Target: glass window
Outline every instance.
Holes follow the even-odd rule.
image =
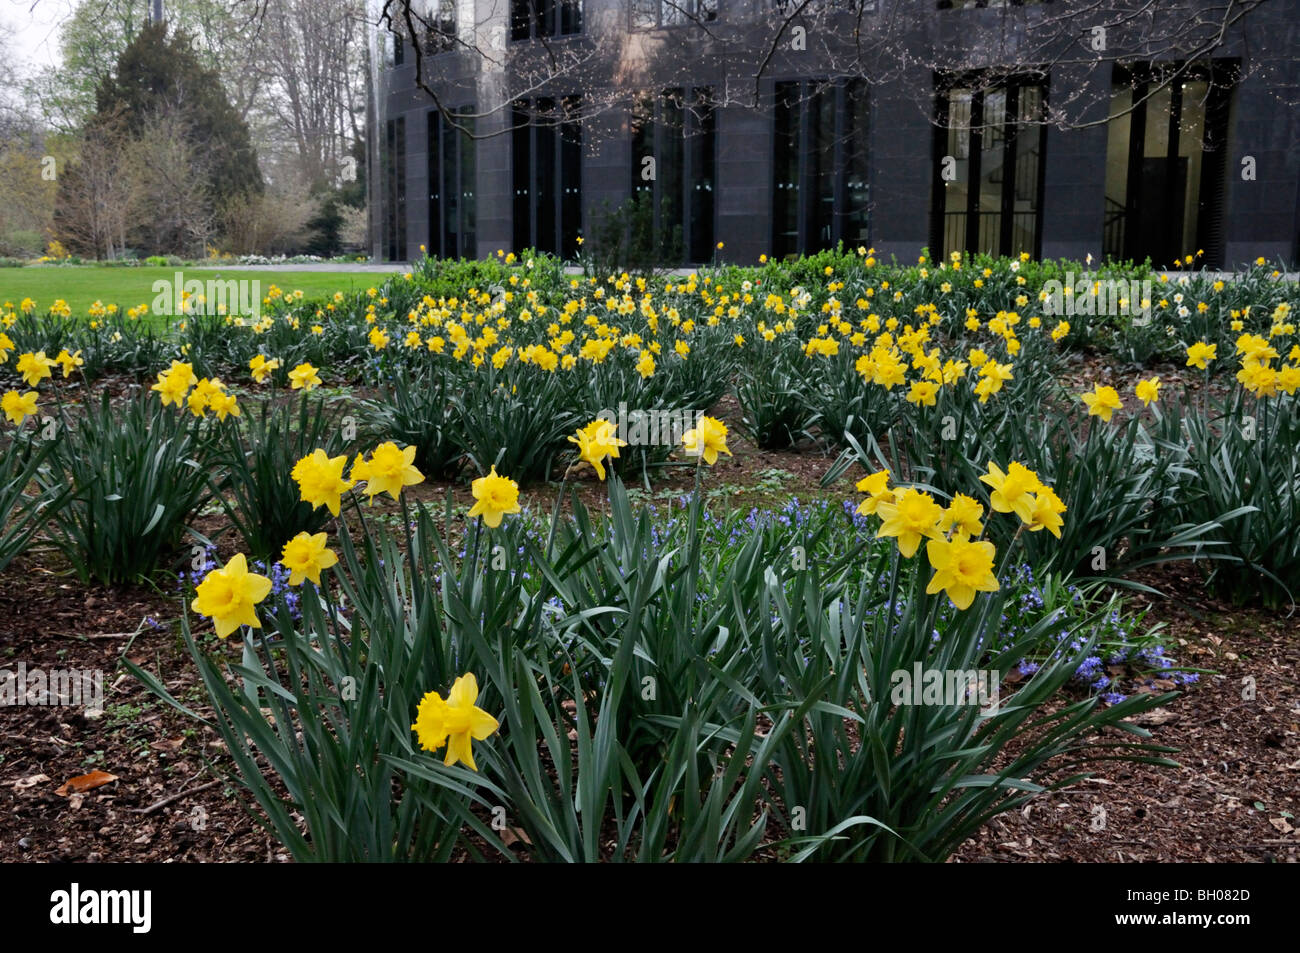
[[[698,87],[687,90],[679,88],[665,90],[658,96],[641,96],[635,103],[629,120],[632,144],[631,191],[633,197],[646,196],[652,204],[654,241],[664,261],[706,261],[712,258],[715,214],[714,185],[716,178],[716,123],[712,88]]]
[[[540,37],[544,38],[574,35],[582,32],[582,0],[511,0],[510,17],[510,38],[517,41]]]
[[[425,53],[432,55],[453,50],[456,45],[457,32],[455,0],[431,0],[425,22]]]
[[[854,79],[831,81],[785,81],[775,84],[773,190],[773,253],[779,258],[835,247],[839,242],[866,243],[868,228],[868,90],[865,81]]]
[[[580,98],[567,97],[559,102],[550,98],[517,101],[513,109],[512,156],[514,250],[518,252],[528,247],[569,258],[576,254],[581,233],[581,149]]]
[[[450,121],[438,111],[430,111],[428,118],[428,179],[430,187],[430,227],[428,251],[431,256],[447,258],[476,257],[475,141],[472,137],[475,127],[471,107],[453,111],[454,120]]]
[[[1049,0],[938,0],[937,5],[939,9],[968,9],[999,8],[1015,6],[1024,6],[1047,2]]]
[[[1025,252],[1037,255],[1041,237],[1041,164],[1046,128],[1043,122],[1047,86],[1038,79],[1015,80],[985,88],[951,77],[938,78],[935,195],[931,247],[946,256],[955,251],[1009,255]]]
[[[1166,267],[1200,250],[1205,253],[1200,263],[1216,267],[1222,265],[1224,177],[1231,87],[1237,75],[1235,63],[1226,60],[1209,63],[1142,64],[1115,68],[1108,136],[1103,254],[1111,258],[1141,261],[1149,257],[1157,267]]]
[[[406,206],[405,157],[406,148],[404,116],[386,122],[383,162],[386,182],[387,208],[384,223],[384,234],[387,260],[395,261],[405,260],[406,255]]]
[[[717,0],[631,0],[631,25],[633,30],[642,30],[704,22],[711,22],[717,19],[718,11]]]

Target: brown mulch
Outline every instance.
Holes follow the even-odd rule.
[[[283,859],[277,847],[256,827],[239,797],[222,781],[185,796],[217,779],[206,763],[222,754],[218,738],[158,701],[118,666],[121,653],[161,676],[175,697],[199,704],[201,688],[197,672],[170,626],[156,629],[144,623],[150,617],[163,623],[176,617],[180,599],[141,587],[84,587],[29,560],[19,558],[0,577],[0,668],[15,670],[20,659],[28,668],[98,670],[103,673],[104,710],[101,715],[82,707],[0,706],[0,861],[98,862],[103,861],[256,861]],[[80,794],[57,795],[63,783],[98,769],[118,779]],[[179,793],[180,798],[157,808],[156,803]]]
[[[0,667],[100,669],[104,672],[105,710],[101,715],[76,707],[0,707],[0,861],[284,861],[285,853],[248,813],[244,794],[214,773],[209,762],[226,763],[219,738],[159,702],[119,667],[121,654],[159,675],[174,696],[202,713],[206,710],[198,674],[170,623],[179,615],[179,594],[142,587],[82,586],[64,573],[50,554],[31,554],[12,563],[0,577]],[[1095,777],[1068,789],[1036,796],[1021,811],[995,819],[956,853],[956,862],[1090,861],[1297,861],[1300,843],[1300,617],[1237,607],[1208,598],[1193,575],[1165,572],[1142,579],[1170,596],[1152,600],[1149,621],[1165,622],[1167,651],[1184,664],[1213,669],[1170,705],[1144,717],[1154,742],[1177,748],[1178,768],[1117,763],[1098,766]],[[735,456],[710,469],[705,487],[735,490],[725,505],[742,507],[822,494],[818,484],[832,458],[813,452],[764,452],[737,437],[730,440]],[[117,780],[79,794],[55,793],[66,781],[94,770],[110,772]],[[690,491],[694,473],[684,468],[659,472],[654,491]],[[605,489],[588,473],[577,481],[584,503],[599,509]],[[521,502],[550,511],[555,490],[544,488],[523,493]],[[442,500],[446,485],[416,487],[420,499]],[[1254,678],[1256,698],[1243,700],[1243,678]],[[458,502],[469,502],[468,487],[453,488]],[[829,492],[844,494],[849,476]]]
[[[1150,742],[1175,748],[1176,768],[1117,762],[1092,766],[1093,777],[1071,788],[1037,795],[1019,811],[999,816],[961,847],[953,859],[958,862],[1072,861],[1077,862],[1300,862],[1300,631],[1300,618],[1254,608],[1242,608],[1208,598],[1193,577],[1167,573],[1142,580],[1165,591],[1168,598],[1152,598],[1147,621],[1164,623],[1166,652],[1185,666],[1209,669],[1174,702],[1134,719],[1152,734]]]

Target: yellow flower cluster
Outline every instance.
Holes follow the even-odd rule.
[[[299,486],[301,499],[315,508],[324,506],[336,517],[341,513],[341,496],[359,483],[366,483],[366,492],[372,502],[376,494],[387,493],[396,500],[403,488],[423,482],[424,476],[414,465],[416,447],[399,448],[391,441],[376,446],[368,460],[361,453],[355,459],[349,476],[343,476],[348,462],[346,454],[330,458],[324,449],[319,449],[297,461],[290,475]]]
[[[173,360],[169,369],[158,374],[156,383],[150,388],[159,394],[164,407],[174,403],[179,408],[183,401],[194,416],[202,418],[210,409],[222,422],[229,416],[240,416],[240,410],[236,397],[225,390],[225,386],[219,379],[197,378],[191,364]]]
[[[1239,357],[1240,367],[1236,377],[1243,387],[1257,398],[1276,397],[1280,391],[1292,396],[1300,385],[1300,351],[1300,344],[1293,348],[1288,358],[1296,363],[1285,364],[1278,368],[1272,367],[1272,362],[1281,356],[1268,340],[1258,335],[1242,334],[1236,341],[1236,352]],[[1279,316],[1275,311],[1274,320],[1278,322]]]
[[[881,520],[877,538],[895,538],[901,556],[912,559],[925,539],[927,557],[934,572],[926,590],[930,595],[943,590],[958,609],[970,608],[977,592],[999,590],[993,567],[997,552],[993,543],[982,539],[984,506],[972,497],[957,493],[945,508],[928,493],[914,488],[891,488],[888,470],[880,470],[858,481],[857,490],[867,496],[856,509],[859,514],[876,516]],[[1050,487],[1045,486],[1034,472],[1014,461],[1005,472],[996,463],[990,462],[987,473],[979,479],[990,487],[989,507],[996,512],[1017,514],[1028,531],[1047,530],[1059,538],[1066,507]]]

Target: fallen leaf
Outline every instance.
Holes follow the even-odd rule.
[[[508,828],[502,831],[502,842],[504,846],[509,847],[517,843],[522,843],[531,847],[532,843],[526,832],[518,828]]]
[[[78,793],[90,790],[117,780],[117,776],[97,769],[89,773],[70,779],[57,789],[55,793],[61,796],[66,796],[72,793]]]
[[[13,786],[16,791],[29,789],[39,784],[51,781],[49,777],[43,773],[39,773],[13,782]]]
[[[1285,818],[1269,818],[1269,823],[1282,834],[1290,834],[1294,829]]]

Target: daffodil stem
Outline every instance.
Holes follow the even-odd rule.
[[[888,618],[892,619],[896,602],[900,573],[900,554],[896,545],[891,547],[891,572],[890,593],[887,608]]]
[[[1011,542],[1007,547],[1006,551],[1003,555],[1002,563],[997,574],[997,581],[1001,584],[1004,575],[1009,564],[1012,552],[1025,530],[1025,524],[1022,522]]]
[[[273,694],[280,711],[279,719],[282,726],[281,730],[286,736],[286,740],[294,741],[294,721],[286,700],[279,692],[267,694]],[[262,638],[256,640],[256,647],[260,646],[265,656],[266,672],[268,678],[273,680],[278,684],[283,684],[276,668],[271,650],[264,633]],[[251,637],[251,627],[246,633],[246,638]]]
[[[418,574],[420,568],[415,549],[411,529],[411,524],[408,506],[405,493],[399,490],[399,497],[407,550],[407,557],[412,569],[413,574]]]
[[[693,497],[691,507],[687,563],[687,598],[684,622],[690,622],[692,635],[694,627],[693,623],[699,559],[699,521],[702,503],[701,499],[702,467],[702,457],[697,460],[695,473]]]
[[[475,570],[477,565],[477,557],[483,522],[481,516],[476,520],[475,529],[470,551],[467,555],[469,560],[470,573],[472,574]]]
[[[546,556],[549,561],[553,551],[553,545],[558,525],[559,513],[570,469],[566,468],[562,476],[560,485],[553,508],[546,549]]]

